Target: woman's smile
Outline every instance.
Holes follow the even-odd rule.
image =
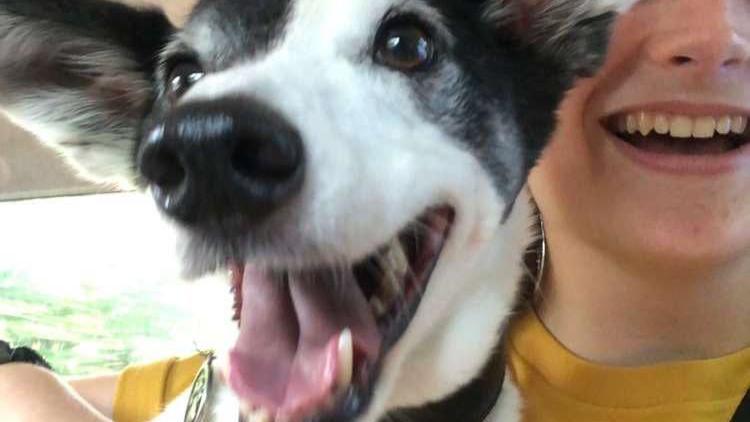
[[[602,127],[606,132],[606,139],[614,143],[618,150],[635,163],[651,170],[675,174],[712,176],[737,171],[746,166],[750,160],[750,130],[748,130],[748,117],[750,113],[739,108],[723,105],[697,105],[688,103],[674,102],[672,103],[655,103],[630,107],[611,114],[601,120]]]

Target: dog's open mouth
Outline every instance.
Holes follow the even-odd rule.
[[[265,421],[347,420],[364,412],[371,397],[372,389],[384,358],[406,330],[414,316],[445,244],[455,217],[451,207],[438,207],[428,211],[395,236],[391,242],[357,264],[302,271],[262,270],[249,263],[235,266],[233,277],[236,313],[240,328],[239,339],[230,354],[229,383],[243,404],[243,411]]]

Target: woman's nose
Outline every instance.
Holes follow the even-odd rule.
[[[734,23],[726,4],[730,1],[718,0],[697,0],[705,4],[683,9],[683,13],[676,9],[673,18],[677,20],[671,25],[664,25],[664,30],[655,30],[646,41],[647,56],[652,62],[673,72],[688,73],[696,76],[713,74],[726,69],[741,67],[750,61],[750,41],[740,33],[747,33],[736,25],[749,25],[745,23]]]

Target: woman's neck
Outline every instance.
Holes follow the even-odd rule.
[[[619,366],[639,366],[679,360],[693,360],[719,357],[750,347],[750,259],[724,266],[720,269],[702,270],[676,265],[646,268],[635,265],[629,267],[615,261],[599,249],[570,243],[568,238],[562,246],[550,241],[550,260],[537,305],[537,310],[543,322],[556,338],[576,355],[594,362]]]

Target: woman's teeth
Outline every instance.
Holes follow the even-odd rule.
[[[703,139],[710,139],[717,135],[744,134],[748,127],[748,117],[736,115],[732,116],[728,115],[716,117],[710,116],[691,117],[691,116],[644,112],[621,114],[616,119],[618,133],[632,135],[639,134],[646,136],[653,132],[660,135],[668,135],[674,138],[686,139],[690,138]]]

